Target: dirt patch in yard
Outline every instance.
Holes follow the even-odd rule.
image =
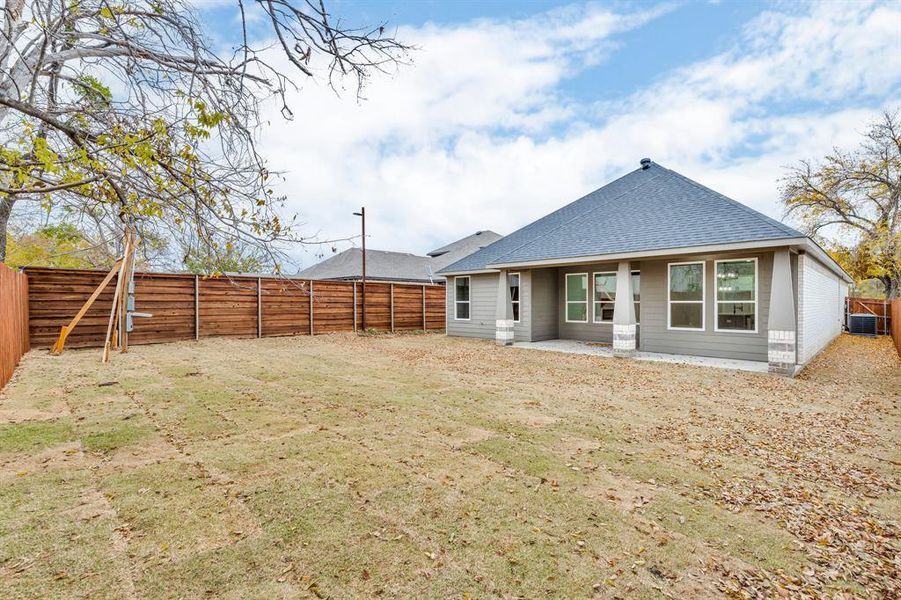
[[[434,336],[334,336],[225,340],[138,347],[102,366],[95,351],[71,351],[57,358],[33,350],[0,401],[0,585],[11,596],[256,597],[814,597],[821,596],[898,597],[899,589],[901,364],[889,340],[841,337],[794,380],[743,372],[496,347],[493,343]]]

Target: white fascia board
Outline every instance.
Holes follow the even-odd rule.
[[[443,277],[450,277],[460,275],[485,274],[498,273],[500,269],[474,269],[472,270],[467,270],[448,272],[440,272],[436,275]]]
[[[807,247],[808,237],[797,237],[711,245],[662,249],[621,253],[616,253],[519,262],[501,263],[493,263],[487,266],[497,269],[520,268],[568,265],[634,259],[734,251],[748,250],[799,245]]]

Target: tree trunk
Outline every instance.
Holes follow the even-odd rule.
[[[7,226],[15,200],[10,197],[0,199],[0,262],[5,262],[6,258],[7,234]]]
[[[901,298],[901,274],[896,274],[885,278],[884,277],[883,282],[885,286],[886,299],[891,300]]]

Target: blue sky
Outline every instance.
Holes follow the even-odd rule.
[[[400,40],[416,45],[411,64],[370,82],[364,102],[357,102],[351,89],[338,97],[319,81],[302,81],[302,89],[288,99],[296,118],[286,123],[271,106],[260,142],[273,167],[285,173],[277,188],[289,198],[286,212],[298,212],[304,234],[326,240],[354,235],[356,224],[350,213],[364,203],[370,217],[371,247],[421,253],[481,228],[507,233],[637,167],[643,155],[779,219],[778,182],[788,164],[821,156],[835,146],[854,147],[866,125],[884,109],[901,107],[901,4],[871,2],[791,3],[713,2],[421,2],[332,0],[330,12],[352,25],[387,23]],[[234,3],[214,1],[202,9],[213,34],[224,43],[236,32]],[[295,255],[304,266],[331,252],[333,244],[312,245]],[[254,30],[265,36],[263,23]]]

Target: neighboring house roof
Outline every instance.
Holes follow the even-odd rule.
[[[431,252],[426,257],[407,253],[366,249],[367,279],[399,281],[443,281],[444,277],[436,274],[438,270],[501,238],[499,234],[489,231],[480,231]],[[315,279],[362,279],[362,252],[360,248],[350,248],[299,272],[297,277]]]
[[[672,249],[700,247],[785,239],[806,239],[804,234],[658,164],[649,161],[647,168],[639,168],[562,208],[518,230],[490,245],[442,269],[439,273],[462,273],[496,269],[501,265]]]
[[[432,257],[432,265],[436,272],[441,269],[495,242],[503,237],[498,233],[488,230],[483,230],[439,248],[429,252],[427,256]]]
[[[366,249],[367,279],[376,279],[406,281],[429,281],[434,274],[430,267],[430,258],[406,253]],[[350,248],[299,272],[298,277],[314,279],[353,279],[362,277],[362,252],[360,248]]]

